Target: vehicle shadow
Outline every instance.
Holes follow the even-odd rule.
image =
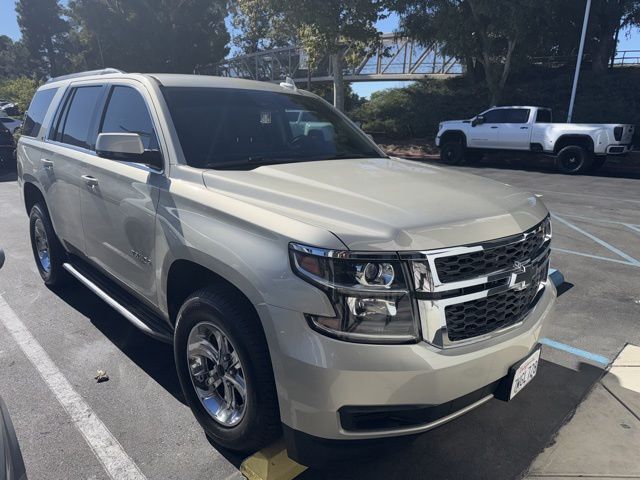
[[[582,401],[593,385],[605,373],[602,369],[582,363],[577,371],[546,361],[542,359],[537,377],[509,404],[494,399],[471,412],[432,431],[407,439],[398,439],[388,443],[382,450],[378,449],[368,451],[365,458],[347,461],[322,469],[310,469],[297,478],[301,480],[338,479],[422,479],[426,478],[443,479],[490,479],[495,480],[521,478],[539,453],[550,443],[560,427],[572,417],[578,404]]]
[[[95,295],[73,280],[70,285],[62,288],[51,288],[51,290],[69,305],[88,318],[95,327],[101,332],[130,359],[180,402],[185,404],[176,371],[172,346],[154,339],[144,334]]]
[[[541,155],[530,155],[519,156],[516,154],[497,153],[485,155],[482,160],[466,163],[459,168],[492,168],[510,170],[535,171],[545,173],[563,175],[555,167],[555,161],[553,157]],[[640,179],[640,161],[637,154],[631,154],[625,157],[609,157],[601,168],[591,173],[581,174],[581,176],[590,177],[621,178],[636,179]],[[433,161],[440,163],[437,159]]]
[[[17,173],[14,169],[14,171],[9,171],[2,169],[0,169],[0,183],[16,181],[17,179]]]

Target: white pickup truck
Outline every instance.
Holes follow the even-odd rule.
[[[547,108],[528,106],[493,107],[469,120],[448,121],[440,123],[436,141],[443,162],[452,165],[460,164],[467,160],[479,159],[486,151],[508,150],[538,152],[556,156],[556,167],[563,173],[576,174],[594,170],[603,165],[607,155],[616,155],[625,154],[631,151],[635,125],[623,124],[582,124],[552,123],[552,111]]]

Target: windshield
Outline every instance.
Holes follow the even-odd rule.
[[[163,91],[188,165],[199,168],[227,169],[232,168],[244,169],[266,164],[324,160],[346,158],[383,157],[375,145],[328,105],[321,100],[299,94],[239,89],[166,87]]]

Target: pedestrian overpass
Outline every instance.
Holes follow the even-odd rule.
[[[460,75],[464,72],[463,66],[456,58],[444,55],[437,44],[423,45],[411,39],[390,34],[381,34],[381,44],[360,55],[355,64],[344,69],[344,80],[352,82],[375,81],[407,81],[428,78],[445,78]],[[276,82],[289,77],[300,83],[307,82],[328,82],[334,78],[329,54],[325,56],[310,73],[306,54],[300,47],[290,46],[246,55],[236,56],[211,66],[196,69],[195,73]],[[348,47],[346,55],[350,53]]]

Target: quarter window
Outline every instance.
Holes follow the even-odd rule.
[[[38,134],[45,116],[54,96],[58,89],[56,88],[49,88],[49,89],[37,91],[32,100],[25,116],[24,123],[22,130],[22,135],[32,137],[36,137]]]
[[[66,108],[63,112],[58,121],[57,130],[53,137],[57,141],[67,144],[89,149],[93,148],[95,140],[94,135],[90,135],[92,121],[96,107],[98,101],[102,90],[102,86],[88,86],[86,87],[77,87],[71,93],[68,99]]]
[[[131,87],[116,86],[112,89],[103,118],[100,133],[135,133],[140,134],[145,150],[158,150],[158,144],[152,121],[145,103],[140,93]]]
[[[551,110],[547,109],[541,109],[537,110],[536,123],[551,123],[552,121],[552,114]]]

